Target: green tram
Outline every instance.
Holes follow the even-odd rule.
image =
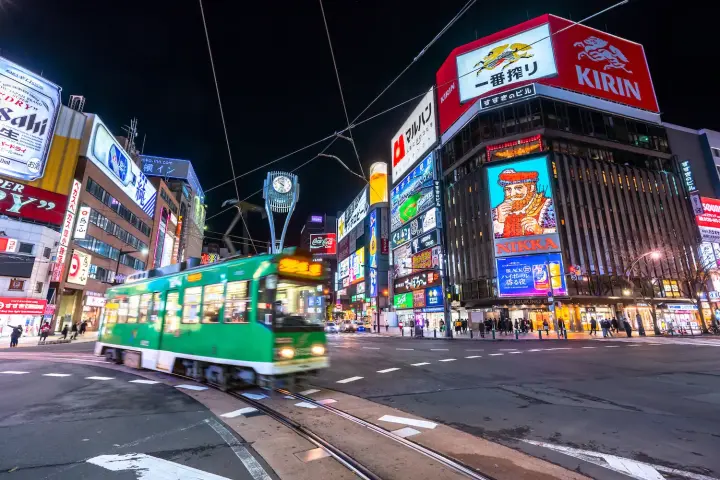
[[[142,272],[122,285],[108,288],[104,315],[95,349],[95,355],[104,355],[108,360],[143,368],[184,375],[226,386],[238,383],[250,383],[265,387],[292,386],[307,375],[329,366],[323,322],[324,314],[321,283],[325,278],[323,265],[298,256],[284,253],[227,259],[219,263],[197,267],[157,277],[150,277],[154,272]]]

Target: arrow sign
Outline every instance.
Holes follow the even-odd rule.
[[[87,462],[101,467],[111,471],[136,471],[136,479],[143,480],[231,480],[226,477],[216,475],[166,460],[143,454],[132,453],[121,455],[102,455],[87,460]]]

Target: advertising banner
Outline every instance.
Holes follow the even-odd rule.
[[[443,306],[443,295],[441,286],[436,286],[425,289],[426,299],[426,307],[434,307]]]
[[[696,216],[696,220],[701,236],[702,242],[720,242],[720,200],[706,197],[700,197],[704,214]]]
[[[20,183],[0,179],[0,214],[34,220],[45,223],[58,225],[62,224],[68,198],[67,196]]]
[[[504,258],[496,258],[498,277],[498,289],[500,297],[510,297],[547,296],[550,291],[557,296],[567,295],[562,258],[561,253],[551,253],[543,255],[529,255]]]
[[[364,279],[365,260],[364,257],[364,246],[352,254],[349,258],[349,280],[350,284],[356,283]]]
[[[376,208],[375,210],[371,211],[369,217],[369,245],[368,249],[369,257],[369,268],[378,268],[378,225],[377,218],[378,212]]]
[[[130,156],[117,141],[97,115],[87,115],[92,119],[90,139],[86,151],[81,154],[87,157],[135,203],[150,217],[154,217],[157,193],[155,188],[132,160]]]
[[[535,136],[523,138],[517,140],[486,146],[488,161],[506,160],[515,157],[528,155],[534,153],[540,153],[542,150],[542,138],[540,134]]]
[[[369,269],[370,291],[370,298],[376,298],[378,295],[378,271],[374,268]]]
[[[399,293],[416,290],[423,288],[441,285],[441,278],[438,272],[420,272],[401,278],[396,279],[394,285],[394,291]]]
[[[413,300],[413,307],[416,308],[421,308],[425,307],[425,290],[418,290],[412,292]]]
[[[338,279],[342,279],[349,276],[350,272],[349,273],[350,263],[350,257],[348,257],[339,262],[338,267]]]
[[[310,252],[314,255],[318,254],[321,255],[335,255],[337,252],[336,233],[324,233],[322,234],[310,234]]]
[[[363,221],[367,214],[369,209],[368,196],[368,187],[366,186],[343,213],[337,218],[337,240],[340,241],[359,224]]]
[[[384,204],[388,202],[388,167],[387,163],[381,162],[376,162],[371,165],[370,170],[369,193],[369,202],[370,206],[378,204]]]
[[[441,251],[440,247],[433,247],[425,250],[412,256],[412,266],[413,270],[434,269],[439,269],[441,265]]]
[[[77,216],[75,229],[74,236],[75,239],[84,239],[86,236],[89,224],[89,216],[91,212],[91,207],[87,206],[83,206],[79,208]]]
[[[430,154],[391,190],[391,209],[390,230],[394,231],[427,209],[437,205],[435,195],[435,171],[433,155]]]
[[[204,193],[200,185],[191,163],[189,160],[160,157],[154,156],[142,155],[140,156],[143,173],[149,177],[157,177],[186,180],[192,189],[194,195],[204,199]]]
[[[18,243],[17,239],[4,237],[0,237],[0,252],[7,253],[14,253],[17,251]]]
[[[406,171],[430,149],[437,143],[438,138],[435,117],[435,108],[434,89],[431,88],[399,130],[393,137],[391,141],[392,159],[392,182],[396,183]]]
[[[699,255],[701,263],[701,267],[704,269],[714,269],[720,266],[720,243],[702,242],[699,247]]]
[[[399,229],[393,232],[391,236],[391,248],[394,249],[434,229],[439,225],[440,215],[439,209],[436,207],[421,214]]]
[[[535,83],[558,87],[652,112],[659,112],[650,74],[642,45],[551,15],[543,15],[454,49],[436,73],[438,96],[437,114],[440,134],[444,133],[475,103],[474,98],[485,98],[510,87],[515,88]],[[527,38],[535,38],[538,43],[526,42]]]
[[[74,229],[74,223],[75,217],[78,207],[79,197],[82,187],[81,182],[75,179],[73,182],[70,193],[68,196],[67,207],[62,225],[62,229],[54,266],[52,270],[51,281],[56,282],[60,281],[64,272],[68,246]]]
[[[440,231],[436,229],[432,231],[419,237],[413,239],[411,242],[412,253],[415,254],[427,249],[435,246],[440,245]]]
[[[67,283],[71,283],[81,285],[86,285],[90,268],[92,256],[85,253],[74,249],[72,256],[67,278]]]
[[[503,256],[540,252],[559,251],[560,242],[558,236],[548,167],[547,156],[543,155],[529,159],[489,166],[487,170],[489,193],[495,244],[495,256]]]
[[[0,315],[25,315],[34,316],[43,315],[47,304],[47,300],[31,298],[7,297],[0,297]]]
[[[456,60],[459,94],[461,103],[486,94],[495,90],[514,86],[523,82],[532,81],[557,74],[550,33],[550,27],[547,23],[514,35],[500,39],[457,56]]]
[[[395,294],[393,300],[393,304],[396,309],[413,309],[413,296],[412,292],[405,292],[407,293]]]
[[[30,181],[43,177],[58,113],[61,106],[61,88],[43,78],[0,56],[0,174],[13,178]]]
[[[393,263],[394,273],[393,278],[396,278],[408,275],[412,273],[411,262],[412,264],[412,249],[410,244],[406,243],[393,251]]]

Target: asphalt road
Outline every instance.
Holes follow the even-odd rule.
[[[141,378],[123,372],[78,364],[0,359],[0,395],[2,407],[0,419],[0,479],[138,479],[138,471],[111,471],[91,460],[103,455],[144,454],[143,461],[158,464],[156,468],[166,473],[174,467],[163,460],[230,479],[248,479],[252,478],[232,449],[206,420],[213,421],[214,416],[202,405],[176,389],[160,383],[152,384],[131,382]],[[45,352],[91,352],[92,344],[45,346]],[[220,477],[198,476],[193,478],[216,478]],[[18,349],[28,353],[30,348]]]
[[[360,335],[341,335],[330,338],[331,367],[313,382],[319,386],[363,397],[500,442],[573,469],[581,465],[582,471],[598,478],[626,478],[612,471],[586,464],[573,457],[521,441],[525,439],[615,455],[715,477],[720,474],[720,343],[684,341],[679,343],[641,339],[637,342],[604,341],[503,341],[499,342],[427,340],[364,337]]]

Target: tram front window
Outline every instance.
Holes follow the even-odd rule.
[[[285,279],[279,279],[277,285],[275,296],[272,306],[273,311],[274,325],[276,329],[299,327],[317,327],[321,328],[325,314],[325,304],[322,289],[318,290],[317,286]]]

